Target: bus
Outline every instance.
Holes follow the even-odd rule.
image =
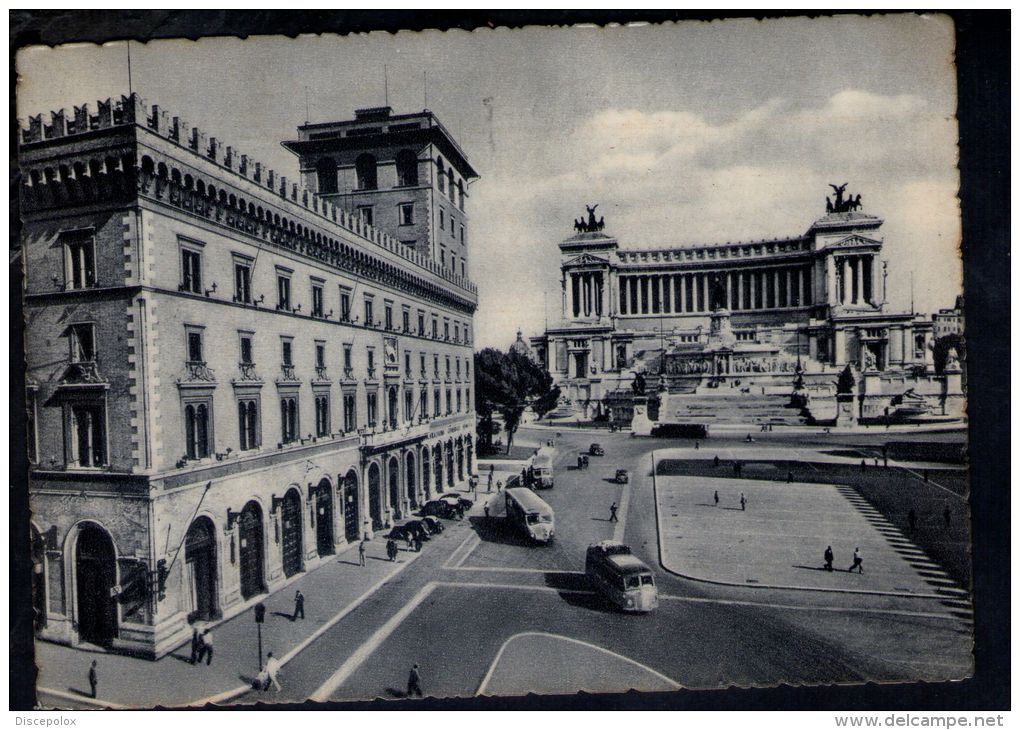
[[[506,513],[506,519],[523,530],[534,541],[545,544],[550,543],[554,536],[554,514],[552,508],[543,500],[527,488],[518,487],[505,489]]]
[[[587,549],[585,565],[586,574],[597,590],[624,612],[650,612],[658,606],[657,588],[653,574],[647,565],[633,554],[627,545],[613,540],[606,540],[592,545]]]
[[[551,488],[554,486],[553,465],[554,449],[547,447],[541,447],[534,456],[532,465],[534,477],[533,484],[535,488]]]

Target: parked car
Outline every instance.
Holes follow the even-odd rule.
[[[603,447],[598,443],[592,443],[589,448],[588,455],[595,456],[604,456],[605,453]]]
[[[615,482],[618,484],[627,484],[629,481],[629,472],[625,469],[617,469],[615,476]]]
[[[447,503],[454,507],[458,505],[465,511],[469,510],[473,506],[474,502],[461,496],[461,495],[455,492],[452,492],[441,495],[438,499]]]
[[[423,516],[429,516],[447,519],[451,519],[455,517],[455,511],[453,506],[448,501],[436,499],[427,502],[421,507],[420,514]]]
[[[409,531],[410,529],[412,535],[418,537],[422,542],[429,540],[431,533],[423,520],[411,520],[404,525]]]
[[[444,525],[436,516],[424,516],[421,521],[425,525],[427,530],[432,534],[438,534],[444,531]]]

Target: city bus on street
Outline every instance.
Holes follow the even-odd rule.
[[[589,546],[586,553],[585,572],[589,579],[600,593],[625,612],[650,612],[658,606],[657,588],[653,574],[647,565],[633,554],[627,545],[613,540],[606,540]]]
[[[554,536],[554,512],[548,504],[529,489],[521,487],[505,489],[506,518],[510,523],[520,528],[533,540],[540,543],[546,544],[552,541]]]
[[[534,457],[532,465],[534,477],[533,484],[535,488],[550,488],[554,487],[553,466],[554,449],[547,447],[541,447]]]

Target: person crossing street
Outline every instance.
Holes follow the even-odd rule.
[[[610,505],[610,515],[609,522],[618,522],[617,511],[618,507],[615,501]]]

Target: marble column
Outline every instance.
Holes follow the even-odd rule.
[[[678,276],[679,290],[679,311],[685,314],[688,310],[688,305],[686,293],[686,282],[687,280],[686,275],[682,274]]]
[[[619,308],[620,314],[627,314],[628,310],[627,306],[628,304],[627,296],[626,277],[618,277],[619,287]]]
[[[673,277],[669,275],[663,275],[663,290],[662,311],[665,313],[672,313],[672,285]]]
[[[749,286],[749,300],[747,308],[748,309],[752,310],[756,308],[756,288],[757,274],[753,271],[749,273],[750,288]]]
[[[780,271],[775,269],[772,273],[773,297],[773,308],[778,308],[780,305]]]
[[[647,275],[641,277],[641,297],[640,306],[642,314],[648,314],[650,302],[649,279]]]
[[[793,280],[793,270],[788,268],[785,271],[785,297],[783,303],[784,308],[792,306],[793,299],[792,295],[793,289],[792,290]]]
[[[578,274],[575,273],[571,275],[572,286],[571,284],[572,316],[576,318],[580,313],[581,296],[580,287],[580,278]]]
[[[825,286],[825,302],[830,305],[838,304],[837,279],[835,269],[835,261],[833,256],[830,255],[825,258],[825,273],[826,277]]]
[[[733,309],[733,298],[732,294],[733,286],[733,274],[730,272],[725,273],[726,285],[726,296],[725,305],[727,309]]]
[[[852,274],[853,283],[852,296],[851,301],[855,304],[860,303],[862,297],[861,264],[861,257],[856,256],[852,258],[853,276]]]

